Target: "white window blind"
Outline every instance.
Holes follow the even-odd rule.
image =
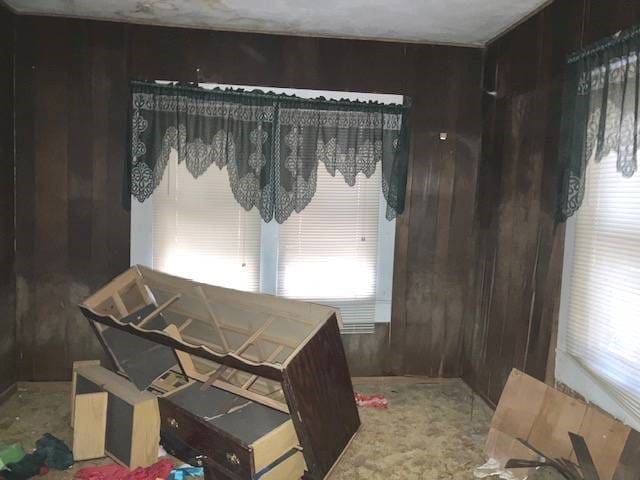
[[[376,283],[381,175],[380,168],[368,179],[363,175],[358,176],[355,186],[349,187],[340,175],[332,177],[323,165],[319,164],[316,194],[311,204],[279,227],[279,245],[277,294],[287,297],[306,300],[338,307],[345,318],[354,323],[364,323],[374,318],[376,303]]]
[[[206,283],[247,291],[258,292],[260,277],[260,246],[261,220],[257,210],[245,211],[234,198],[229,185],[227,169],[220,170],[214,165],[196,180],[182,164],[178,168],[176,151],[170,156],[170,163],[161,184],[153,195],[153,232],[152,236],[153,268]]]
[[[593,380],[597,387],[581,389],[580,373],[565,373],[559,379],[597,403],[590,390],[597,388],[617,404],[617,416],[640,421],[640,174],[626,179],[616,170],[616,156],[614,152],[599,163],[590,162],[588,166],[584,202],[567,229],[568,246],[566,254],[571,256],[570,268],[564,272],[563,288],[568,288],[565,312],[561,317],[561,330],[565,324],[559,348],[565,350]]]
[[[280,226],[275,221],[265,224],[255,209],[247,212],[237,203],[230,189],[227,170],[212,166],[195,180],[183,165],[177,165],[177,155],[174,151],[161,184],[143,204],[132,198],[131,229],[131,263],[146,265],[165,272],[215,285],[243,290],[268,293],[335,306],[341,310],[343,322],[349,326],[343,333],[372,333],[374,322],[390,322],[395,222],[386,220],[386,203],[381,191],[381,164],[369,180],[360,173],[354,187],[348,187],[341,174],[332,177],[321,162],[318,166],[317,190],[312,202],[300,213],[294,213]],[[391,103],[402,103],[404,97],[396,95],[267,88],[271,91],[311,98],[319,97]],[[202,87],[227,87],[251,89],[256,87],[210,84]]]

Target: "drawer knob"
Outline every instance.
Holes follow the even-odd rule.
[[[179,429],[179,424],[175,418],[168,418],[168,424],[172,427],[177,429],[178,427]]]
[[[240,460],[239,459],[235,453],[227,453],[226,456],[227,460],[232,464],[234,465],[238,465],[240,464]]]

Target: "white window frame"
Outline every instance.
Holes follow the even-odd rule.
[[[391,306],[395,244],[395,219],[388,221],[386,217],[387,204],[380,187],[376,280],[376,302],[373,322],[346,322],[342,333],[373,333],[375,323],[391,323]],[[140,203],[133,196],[131,200],[131,225],[130,264],[147,266],[153,269],[153,194],[144,203]],[[278,224],[274,221],[267,223],[261,220],[260,277],[260,293],[277,294],[278,243]],[[215,84],[200,84],[205,88],[239,88],[247,90],[258,89],[307,98],[316,98],[322,96],[329,99],[344,99],[364,101],[377,101],[383,103],[403,103],[403,95],[325,91],[239,85]]]

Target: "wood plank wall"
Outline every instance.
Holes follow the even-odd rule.
[[[115,23],[22,16],[17,18],[16,91],[17,203],[16,207],[17,329],[23,357],[20,363],[20,377],[25,380],[68,380],[72,361],[99,356],[100,348],[75,305],[92,291],[129,265],[129,214],[119,206],[122,193],[121,173],[126,155],[127,87],[129,79],[163,79],[402,94],[412,98],[411,128],[412,146],[407,210],[397,221],[392,325],[378,327],[375,335],[344,338],[353,374],[411,373],[438,376],[461,375],[462,326],[472,284],[472,233],[476,178],[480,150],[481,120],[480,92],[482,53],[479,49],[346,40],[260,35],[126,25]],[[448,132],[447,141],[439,141],[439,132]]]
[[[563,67],[566,55],[597,40],[640,22],[640,3],[623,0],[558,0],[487,47],[484,68],[484,88],[496,92],[496,96],[483,95],[482,153],[478,177],[476,217],[475,278],[477,308],[466,324],[463,368],[465,380],[480,394],[492,403],[496,404],[511,369],[516,367],[541,380],[553,378],[555,338],[559,304],[564,237],[563,226],[556,226],[553,219],[558,181],[558,138]]]
[[[16,362],[17,356],[15,328],[15,285],[14,262],[14,178],[13,137],[13,48],[14,41],[13,15],[0,5],[0,402],[2,393],[15,383],[17,376]]]

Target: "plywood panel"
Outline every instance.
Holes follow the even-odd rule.
[[[508,460],[513,459],[536,460],[537,456],[534,452],[525,446],[517,439],[495,428],[490,428],[485,445],[485,452],[488,458],[493,458],[499,461],[501,465],[505,465]],[[528,470],[516,469],[513,473],[519,478],[526,478],[528,474]]]
[[[536,418],[542,407],[548,387],[544,384],[517,370],[513,370],[503,391],[491,423],[491,427],[509,435],[514,438],[528,439],[532,431]]]
[[[105,448],[108,392],[99,392],[86,394],[76,395],[73,413],[74,418],[73,421],[74,428],[73,435],[73,456],[75,461],[100,458],[105,456]]]
[[[572,398],[550,387],[545,394],[542,406],[532,428],[528,441],[539,450],[544,452],[549,458],[569,458],[572,452],[572,446],[567,432],[575,432],[579,430],[586,412],[587,407],[583,402]]]
[[[602,412],[593,406],[589,406],[587,410],[580,429],[578,433],[584,438],[591,455],[598,474],[601,479],[611,479],[617,467],[622,453],[630,433],[631,429]],[[637,473],[640,475],[640,469]]]

